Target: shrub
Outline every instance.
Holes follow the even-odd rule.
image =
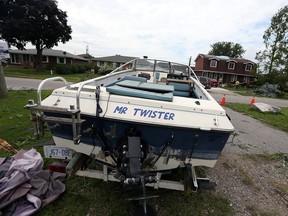
[[[268,83],[278,85],[279,90],[284,92],[288,92],[288,88],[287,84],[288,78],[288,74],[286,73],[280,73],[272,72],[274,73],[266,74],[261,74],[258,76],[257,85],[260,86],[265,85],[263,84]]]
[[[55,72],[58,74],[71,74],[80,73],[84,73],[91,70],[93,67],[93,65],[88,63],[87,64],[83,64],[69,65],[57,65],[55,69]]]
[[[80,76],[80,82],[94,78],[98,77],[96,76],[98,75],[91,73],[87,72],[83,74]]]
[[[273,84],[265,83],[264,85],[253,90],[253,92],[257,94],[257,95],[269,97],[275,97],[283,95],[281,94],[283,93],[279,90],[279,86],[277,84]]]
[[[72,74],[72,71],[68,69],[68,66],[66,65],[56,65],[55,70],[56,73],[59,74]]]
[[[99,68],[98,73],[100,75],[105,75],[109,73],[115,69],[114,67],[108,66],[103,66]]]

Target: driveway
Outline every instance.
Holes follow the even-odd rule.
[[[224,106],[227,114],[231,117],[231,122],[235,128],[235,133],[231,135],[224,149],[223,153],[235,154],[263,154],[267,153],[272,154],[282,152],[288,153],[288,133],[276,129],[272,127],[262,123],[262,122],[251,117],[232,110]]]

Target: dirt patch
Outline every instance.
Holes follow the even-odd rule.
[[[220,158],[214,168],[208,171],[209,178],[217,182],[217,187],[215,193],[223,196],[227,198],[231,201],[231,205],[235,211],[233,215],[239,216],[248,215],[264,215],[268,216],[271,215],[288,216],[288,167],[285,160],[274,160],[270,158],[264,158],[258,155],[243,155],[223,154]]]

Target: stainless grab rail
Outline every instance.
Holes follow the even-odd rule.
[[[88,84],[92,83],[98,80],[99,80],[100,77],[98,77],[91,80],[88,80],[82,83],[78,88],[76,95],[76,104],[77,110],[80,110],[80,94],[84,86]]]
[[[37,91],[37,97],[38,103],[36,104],[41,105],[41,91],[45,83],[46,84],[47,82],[54,81],[63,81],[68,89],[70,88],[70,84],[62,77],[55,77],[51,78],[48,78],[42,81],[39,85]]]
[[[130,61],[110,72],[109,74],[99,77],[97,77],[93,79],[85,81],[79,86],[76,94],[76,106],[79,111],[80,109],[80,94],[84,86],[91,83],[104,79],[113,75],[117,73],[118,70],[126,66],[127,65],[131,64],[131,63],[136,61],[138,59],[134,59]],[[135,67],[135,63],[133,63],[133,67]]]

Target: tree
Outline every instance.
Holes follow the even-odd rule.
[[[221,42],[217,42],[211,45],[211,50],[207,53],[211,55],[224,56],[233,57],[237,58],[242,57],[242,56],[245,52],[245,51],[241,45],[237,43],[223,41]]]
[[[57,8],[57,1],[53,0],[0,0],[0,6],[1,10],[0,19],[0,37],[8,42],[9,45],[13,45],[20,49],[24,49],[26,44],[30,42],[35,46],[37,51],[36,66],[37,70],[42,68],[42,51],[46,48],[48,49],[58,45],[58,41],[64,43],[70,40],[72,31],[71,27],[67,23],[67,13]]]
[[[265,50],[260,51],[256,54],[256,58],[260,67],[261,71],[265,73],[282,72],[286,71],[288,74],[288,5],[279,10],[276,14],[272,17],[270,26],[264,33],[263,37],[265,46]]]
[[[0,58],[0,98],[4,98],[7,97],[8,93],[8,92],[4,76],[3,68],[2,63],[1,56]]]

